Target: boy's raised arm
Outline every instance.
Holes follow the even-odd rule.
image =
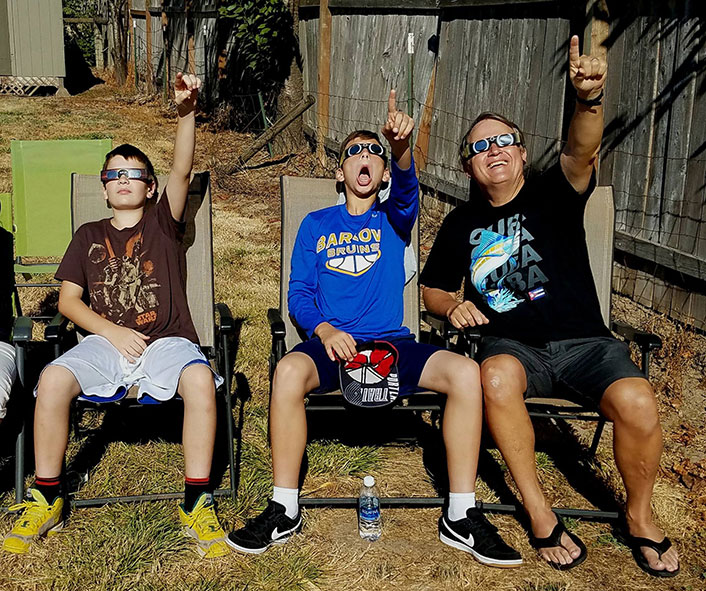
[[[195,146],[195,114],[198,92],[201,85],[201,80],[193,75],[179,73],[176,78],[175,85],[175,99],[178,115],[178,121],[174,147],[173,163],[168,180],[166,192],[172,215],[175,220],[182,220],[185,208],[193,163]]]
[[[406,170],[410,167],[412,160],[409,137],[414,127],[414,120],[407,114],[402,111],[397,110],[396,103],[396,91],[391,89],[388,99],[388,106],[387,119],[381,130],[383,135],[388,141],[390,145],[393,158],[401,170]]]

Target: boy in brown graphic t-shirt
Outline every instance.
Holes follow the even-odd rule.
[[[206,557],[222,556],[229,551],[216,516],[209,479],[216,427],[215,390],[224,380],[214,373],[201,351],[186,300],[185,275],[185,255],[182,244],[185,227],[183,219],[195,148],[195,110],[200,80],[194,76],[178,74],[175,85],[178,120],[172,167],[166,187],[156,204],[147,208],[148,200],[157,199],[157,180],[151,163],[142,151],[126,143],[107,154],[101,177],[106,201],[114,217],[85,224],[76,231],[55,277],[62,281],[59,299],[59,311],[90,334],[79,344],[44,368],[36,389],[35,436],[36,482],[11,533],[3,541],[4,550],[24,554],[34,539],[63,527],[62,465],[67,445],[70,405],[75,397],[104,403],[122,398],[133,384],[138,386],[138,399],[146,404],[168,400],[178,392],[184,402],[183,440],[185,463],[185,502],[178,507],[185,533],[196,540],[197,552]]]

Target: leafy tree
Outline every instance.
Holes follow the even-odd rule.
[[[220,8],[219,42],[223,63],[219,72],[220,82],[219,94],[221,98],[227,100],[235,95],[246,95],[255,94],[259,91],[267,97],[275,96],[289,74],[291,61],[296,51],[296,40],[294,34],[291,12],[284,0],[240,0],[236,2],[223,2]],[[268,101],[268,113],[273,116],[276,108],[275,101]]]
[[[73,23],[65,25],[64,32],[65,44],[76,43],[86,63],[95,67],[95,54],[94,25],[89,23]],[[63,16],[79,18],[84,17],[93,17],[97,15],[97,2],[93,2],[82,0],[63,0]]]

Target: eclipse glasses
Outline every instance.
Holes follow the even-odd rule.
[[[385,160],[387,159],[385,149],[383,146],[377,143],[355,143],[346,148],[341,155],[339,165],[342,165],[347,158],[360,154],[366,148],[370,154],[378,156]]]
[[[522,145],[522,136],[518,133],[505,133],[486,138],[469,143],[465,137],[461,151],[461,159],[467,160],[478,154],[488,151],[493,143],[500,147],[506,147],[516,145]]]
[[[123,168],[119,169],[106,169],[101,172],[101,182],[104,184],[110,181],[117,180],[124,176],[126,178],[132,180],[139,180],[149,184],[152,180],[152,177],[146,169],[142,168]]]

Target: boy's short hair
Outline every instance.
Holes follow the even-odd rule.
[[[459,156],[463,162],[463,153],[467,139],[472,129],[480,122],[489,119],[498,121],[515,130],[520,139],[520,145],[524,147],[525,143],[524,134],[517,124],[502,115],[494,112],[487,111],[481,113],[476,117],[462,137],[459,146]]]
[[[340,146],[338,157],[338,161],[340,164],[345,149],[349,142],[355,139],[374,140],[382,146],[382,143],[378,134],[372,131],[364,129],[352,131],[343,141]],[[384,158],[384,159],[386,163],[386,158]]]
[[[114,156],[120,156],[126,159],[134,159],[144,165],[154,184],[155,195],[156,194],[158,182],[153,166],[147,155],[138,148],[130,144],[125,143],[115,148],[106,154],[104,163],[102,169],[103,171],[107,169],[108,163]]]

